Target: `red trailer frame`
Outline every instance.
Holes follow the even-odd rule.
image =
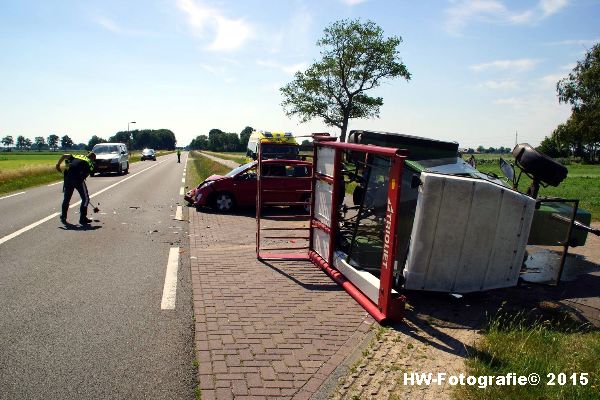
[[[270,203],[265,201],[263,196],[266,190],[263,186],[263,180],[273,178],[263,175],[263,163],[270,163],[285,164],[287,160],[290,164],[298,160],[291,160],[279,159],[273,160],[269,159],[265,160],[262,156],[262,141],[258,146],[257,169],[257,193],[256,216],[257,229],[256,232],[256,249],[257,259],[262,260],[308,260],[308,245],[301,246],[285,247],[279,246],[268,248],[263,247],[262,242],[263,239],[279,240],[291,240],[308,241],[309,237],[308,233],[309,228],[286,226],[285,221],[309,220],[309,215],[280,215],[276,217],[284,222],[276,226],[264,227],[263,221],[265,217],[263,213],[264,206],[286,206],[299,207],[305,203],[299,202],[284,202]],[[269,189],[270,192],[295,192],[302,194],[305,192],[312,193],[312,190],[291,189],[286,187],[276,189]],[[293,235],[294,232],[301,234],[305,232],[305,236]]]
[[[374,317],[380,323],[387,320],[397,320],[403,317],[406,299],[403,295],[394,296],[392,291],[394,263],[398,240],[397,233],[397,212],[399,208],[401,193],[401,181],[404,162],[408,154],[406,150],[395,149],[376,146],[334,142],[326,140],[316,140],[314,144],[313,183],[312,187],[309,250],[309,257],[312,262],[324,271]],[[339,188],[340,180],[343,179],[341,172],[342,164],[342,154],[346,151],[356,151],[388,157],[391,161],[385,221],[383,250],[380,274],[380,281],[377,304],[368,297],[351,281],[333,267],[334,255],[338,223],[337,218],[337,208],[341,203]],[[315,217],[316,186],[319,180],[331,186],[332,197],[331,201],[332,209],[329,226]],[[319,170],[319,151],[322,147],[334,150],[333,173],[329,175]],[[329,237],[328,254],[320,254],[315,247],[315,229],[326,233]]]
[[[262,160],[259,146],[256,218],[257,223],[256,252],[258,260],[309,260],[325,272],[367,311],[379,323],[391,320],[400,320],[404,314],[406,298],[402,295],[393,292],[393,273],[398,241],[397,232],[397,214],[400,202],[402,172],[408,151],[377,146],[335,142],[336,138],[330,138],[322,135],[314,135],[313,165],[311,201],[308,230],[308,254],[284,252],[280,250],[299,250],[304,248],[279,248],[266,249],[261,247],[261,234],[265,229],[261,225],[263,205],[268,205],[263,201],[261,177]],[[339,185],[342,178],[342,153],[347,151],[355,151],[387,157],[391,160],[384,231],[384,240],[377,302],[375,302],[361,291],[359,287],[334,267],[334,253],[338,226],[337,209],[343,199],[339,198]],[[328,225],[315,216],[316,187],[319,181],[331,186],[331,217]],[[334,150],[333,171],[329,175],[318,170],[319,160],[319,151],[322,147]],[[328,238],[328,254],[321,254],[315,247],[315,229],[324,232]],[[284,231],[291,228],[279,227],[272,230]],[[277,236],[276,238],[288,239],[294,236]],[[291,219],[299,217],[295,214]]]

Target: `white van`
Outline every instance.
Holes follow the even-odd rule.
[[[97,155],[94,164],[94,170],[92,174],[97,173],[102,173],[115,172],[120,175],[128,173],[129,165],[129,154],[126,145],[122,143],[99,143],[93,147],[92,152]]]

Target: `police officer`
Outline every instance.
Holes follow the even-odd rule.
[[[62,204],[62,211],[60,219],[63,224],[66,224],[67,216],[70,200],[74,190],[77,190],[81,198],[80,215],[80,225],[89,224],[93,221],[87,217],[87,210],[89,203],[89,196],[85,180],[91,173],[94,168],[93,162],[96,158],[95,154],[91,152],[86,156],[67,154],[63,154],[56,164],[56,169],[61,173],[61,163],[65,160],[64,183],[64,198]]]

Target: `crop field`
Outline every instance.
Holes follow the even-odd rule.
[[[51,152],[32,152],[0,152],[0,195],[24,189],[30,187],[54,182],[62,179],[62,174],[58,173],[55,168],[55,164],[63,153],[63,151]],[[141,151],[131,151],[129,162],[134,163],[140,161]],[[173,153],[173,151],[157,151],[157,156]],[[69,151],[69,153],[76,154],[87,154],[87,151]]]
[[[553,197],[557,197],[580,200],[580,207],[592,213],[592,218],[595,222],[600,220],[600,165],[596,165],[576,164],[566,164],[568,171],[567,178],[557,187],[540,187],[539,196]],[[498,157],[486,163],[478,163],[477,168],[481,171],[487,173],[493,173],[499,176],[503,176],[497,162]],[[525,192],[531,181],[528,177],[523,174],[519,186],[520,191]],[[506,157],[507,161],[512,161],[512,157]]]
[[[8,193],[14,191],[21,190],[28,187],[49,183],[62,179],[62,175],[55,170],[55,165],[57,161],[63,153],[61,152],[2,152],[0,155],[0,194]]]

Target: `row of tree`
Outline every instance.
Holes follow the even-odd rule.
[[[95,135],[92,137],[88,143],[88,149],[92,149],[95,144],[108,142],[125,143],[130,150],[140,150],[146,148],[169,150],[175,150],[177,141],[175,135],[170,129],[160,129],[156,130],[144,129],[146,130],[122,131],[118,132],[107,140],[104,139]]]
[[[219,129],[211,129],[207,135],[200,135],[193,139],[189,145],[190,149],[195,150],[226,151],[244,151],[246,150],[249,138],[254,129],[247,125],[240,133],[241,134],[224,132]]]
[[[545,138],[539,147],[541,151],[552,157],[565,157],[574,156],[589,162],[600,162],[600,43],[597,43],[587,52],[583,60],[578,62],[568,77],[561,80],[557,83],[559,102],[572,105],[572,114],[567,121],[556,128],[551,135]]]
[[[173,132],[167,129],[161,129],[157,130],[137,130],[129,132],[125,131],[118,132],[107,140],[95,135],[90,139],[87,145],[83,143],[75,144],[71,138],[67,135],[60,137],[58,135],[52,134],[45,138],[41,136],[35,137],[33,141],[21,135],[17,136],[16,140],[9,134],[0,140],[7,150],[11,149],[13,145],[16,150],[20,151],[37,150],[37,151],[48,150],[55,151],[59,149],[67,150],[72,149],[84,150],[85,149],[90,150],[98,143],[112,142],[125,143],[130,150],[140,150],[145,148],[149,148],[169,150],[175,150],[177,141]]]
[[[497,148],[493,147],[487,147],[487,148],[481,145],[476,148],[477,149],[471,148],[470,148],[460,151],[469,154],[473,154],[477,153],[482,154],[504,154],[509,153],[513,150],[510,148],[501,146]]]
[[[32,150],[36,150],[40,151],[45,150],[50,150],[55,151],[59,148],[65,149],[80,148],[85,148],[85,144],[74,144],[73,140],[67,135],[60,137],[54,134],[50,134],[47,138],[40,136],[35,137],[33,141],[32,140],[21,135],[17,136],[16,141],[10,134],[4,137],[0,140],[8,151],[14,144],[15,149],[21,151]]]

